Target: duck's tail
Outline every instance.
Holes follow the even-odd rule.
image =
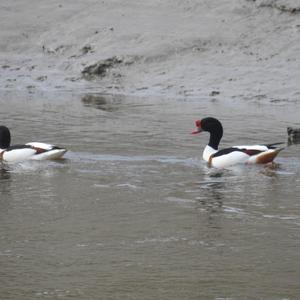
[[[278,145],[282,145],[286,143],[284,142],[278,142],[276,143],[268,144],[264,145],[266,146],[270,149],[278,149],[276,146]],[[285,148],[281,148],[279,149],[284,149]]]
[[[281,151],[285,149],[286,148],[280,148],[272,149],[271,147],[271,150],[266,151],[258,155],[257,155],[256,159],[256,163],[261,164],[266,164],[272,162]],[[278,144],[277,142],[276,144]],[[274,145],[273,143],[272,145]]]

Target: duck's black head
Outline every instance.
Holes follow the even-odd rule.
[[[202,131],[206,131],[210,133],[210,138],[209,143],[208,145],[215,149],[218,149],[218,146],[223,135],[223,128],[221,122],[215,118],[211,117],[208,117],[201,120],[197,120],[195,123],[197,129],[196,130],[192,132],[192,134],[196,134],[202,132]]]
[[[5,126],[0,126],[0,149],[5,149],[9,147],[10,146],[11,138],[10,132],[8,128]]]

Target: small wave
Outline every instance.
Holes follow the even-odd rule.
[[[77,295],[81,295],[82,293],[79,289],[75,290],[75,291],[59,289],[54,289],[56,290],[47,290],[34,292],[37,297],[50,298],[55,297],[62,298],[69,297],[73,297]]]
[[[188,242],[188,245],[193,246],[206,246],[210,245],[206,242],[201,240],[192,240]]]
[[[94,184],[93,186],[97,188],[109,188],[112,186],[108,184]]]
[[[286,216],[272,215],[268,215],[266,214],[262,216],[265,218],[277,219],[284,220],[299,220],[299,217],[297,216]]]
[[[118,184],[117,187],[126,188],[134,189],[138,189],[139,188],[135,185],[129,183],[125,183],[123,184]]]
[[[245,214],[245,212],[241,209],[233,207],[225,206],[223,208],[224,212],[230,213]]]
[[[87,247],[90,245],[88,244],[76,244],[76,247],[83,248]]]
[[[164,243],[177,242],[184,241],[188,240],[185,238],[181,238],[172,236],[170,237],[166,237],[150,238],[146,238],[142,240],[138,240],[134,242],[137,244],[156,243]]]
[[[168,197],[165,199],[169,202],[173,202],[181,204],[194,203],[195,203],[195,200],[190,199],[186,199],[175,197]]]

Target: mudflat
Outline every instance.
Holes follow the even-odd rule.
[[[143,95],[155,95],[187,97],[213,96],[276,101],[295,100],[299,98],[298,86],[300,75],[299,55],[300,31],[299,13],[300,7],[299,1],[265,1],[205,0],[200,1],[174,0],[144,2],[136,0],[126,1],[117,0],[111,1],[40,1],[2,0],[0,6],[0,89],[11,90],[57,90],[92,89],[98,92]]]

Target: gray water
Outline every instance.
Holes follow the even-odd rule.
[[[18,299],[263,299],[300,299],[300,293],[300,175],[299,145],[288,146],[277,159],[278,167],[273,169],[260,166],[239,166],[225,170],[209,169],[201,159],[202,150],[209,138],[206,133],[194,137],[188,133],[194,129],[194,120],[210,115],[221,118],[225,129],[222,146],[250,143],[287,141],[286,126],[300,126],[299,119],[300,104],[293,102],[263,102],[259,99],[189,99],[136,98],[117,96],[97,96],[65,94],[25,94],[2,93],[0,100],[0,122],[11,128],[14,143],[37,141],[54,143],[69,149],[64,160],[56,162],[26,162],[10,165],[2,165],[0,175],[0,299]]]

